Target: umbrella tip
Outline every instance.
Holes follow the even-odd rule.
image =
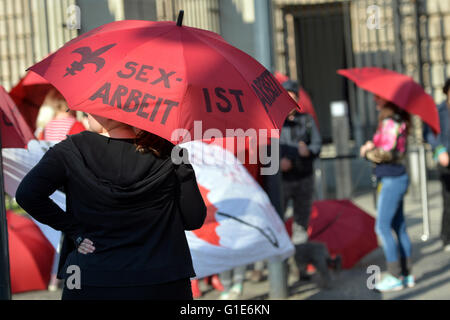
[[[180,27],[182,26],[182,22],[184,14],[184,10],[180,10],[179,13],[177,21],[177,26],[181,26]]]

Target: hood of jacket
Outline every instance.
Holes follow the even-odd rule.
[[[176,178],[173,164],[170,158],[164,159],[158,158],[151,153],[138,153],[132,140],[109,138],[98,134],[86,131],[79,134],[70,136],[62,142],[53,147],[64,163],[70,177],[69,189],[73,185],[76,190],[83,188],[85,198],[92,202],[99,202],[114,205],[136,205],[147,202],[152,198],[156,198],[158,194],[171,192],[174,187]]]

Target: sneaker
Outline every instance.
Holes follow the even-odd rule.
[[[57,291],[59,289],[61,282],[58,278],[57,280],[57,276],[56,274],[52,274],[50,279],[48,287],[48,291],[53,292]]]
[[[413,275],[409,275],[403,278],[403,282],[405,287],[411,288],[415,286],[415,277]]]
[[[234,284],[229,290],[223,291],[219,297],[219,300],[235,300],[239,299],[242,295],[243,290],[243,286],[240,282],[239,284]]]
[[[242,296],[243,290],[243,284],[241,283],[236,283],[238,284],[234,284],[230,290],[231,294],[237,298],[241,296]]]
[[[385,276],[382,280],[375,285],[375,289],[379,291],[380,292],[385,292],[398,291],[403,289],[404,288],[404,284],[402,280],[402,279],[397,278],[389,274],[389,275]]]
[[[450,244],[446,244],[445,246],[444,244],[443,250],[446,252],[450,252]]]
[[[305,243],[308,241],[308,236],[307,231],[302,227],[304,226],[298,225],[298,224],[294,222],[292,226],[292,243],[295,245],[297,245]]]

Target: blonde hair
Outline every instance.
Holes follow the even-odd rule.
[[[76,117],[76,112],[68,109],[68,105],[67,102],[64,97],[59,91],[54,88],[50,89],[46,96],[44,100],[44,105],[49,105],[53,107],[56,113],[69,111],[72,116]]]

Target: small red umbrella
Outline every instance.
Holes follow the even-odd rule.
[[[433,98],[425,92],[423,88],[410,77],[391,70],[372,67],[364,68],[342,69],[336,72],[346,77],[354,82],[358,86],[381,97],[382,98],[395,104],[410,113],[418,116],[433,129],[434,133],[440,133],[440,127],[437,109]]]
[[[303,112],[310,114],[313,118],[318,128],[319,128],[319,124],[317,116],[311,99],[307,92],[301,87],[299,87],[299,100],[298,102],[301,107],[306,111]]]
[[[12,293],[16,293],[37,290],[46,290],[50,278],[54,256],[54,248],[34,222],[30,219],[19,215],[9,210],[6,212],[8,231],[9,252],[10,266],[11,288]]]
[[[30,70],[10,91],[10,95],[29,126],[33,132],[36,130],[36,121],[39,110],[47,94],[53,86],[47,81],[40,76]]]
[[[341,255],[342,259],[342,268],[349,269],[353,267],[358,261],[378,247],[377,237],[374,230],[375,226],[375,219],[348,200],[327,200],[323,201],[315,201],[313,204],[308,230],[309,240],[322,242],[326,245],[331,256]],[[289,234],[292,234],[292,226],[293,220],[291,217],[286,223],[286,228]]]
[[[342,267],[346,269],[350,269],[363,257],[378,247],[377,237],[374,230],[375,226],[375,219],[367,213],[348,200],[328,200],[324,201],[314,201],[308,229],[309,239],[322,242],[326,244],[331,255],[342,255]]]
[[[229,44],[218,35],[209,31],[183,26],[179,17],[178,23],[168,21],[160,22],[129,20],[113,22],[99,27],[72,40],[50,56],[30,68],[55,86],[64,96],[70,108],[116,120],[156,134],[175,143],[196,139],[205,139],[202,135],[207,129],[215,129],[223,136],[230,136],[226,129],[267,129],[270,136],[279,137],[277,133],[270,135],[270,129],[281,129],[287,114],[297,106],[268,70],[250,56]],[[201,121],[201,125],[194,130],[194,121]],[[180,135],[172,135],[177,128]]]
[[[278,71],[275,71],[274,74],[274,76],[280,84],[289,80],[289,77]]]
[[[35,138],[31,130],[25,121],[11,98],[4,88],[0,85],[0,109],[1,145],[2,148],[24,148],[30,140]]]
[[[319,124],[316,112],[315,111],[312,101],[308,93],[300,86],[299,87],[298,96],[299,98],[297,102],[301,106],[302,110],[300,112],[306,113],[311,115],[316,123],[317,127],[319,127]],[[289,77],[277,71],[274,74],[274,76],[279,82],[281,84],[286,81],[289,80]]]

